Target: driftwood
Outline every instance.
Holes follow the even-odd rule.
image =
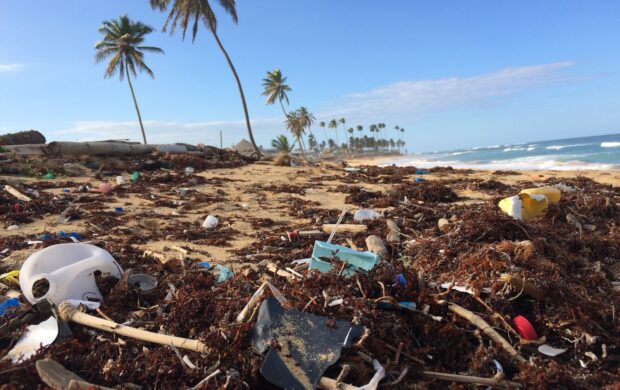
[[[114,333],[123,336],[130,337],[135,339],[162,345],[170,345],[179,348],[191,350],[196,352],[205,353],[209,353],[209,348],[199,340],[194,340],[173,336],[145,331],[120,324],[89,315],[78,310],[68,302],[64,302],[59,305],[58,311],[63,321],[72,321],[79,324]]]
[[[49,358],[36,361],[35,365],[37,372],[42,382],[54,390],[73,390],[82,389],[105,390],[113,390],[110,388],[96,385],[89,383],[54,360]]]
[[[45,153],[49,155],[123,155],[146,154],[153,152],[168,153],[185,153],[189,150],[184,145],[146,145],[134,143],[122,142],[51,142],[45,148]]]
[[[448,309],[454,313],[464,318],[481,330],[486,335],[494,341],[502,346],[505,351],[509,354],[519,363],[525,363],[527,360],[507,341],[488,324],[484,319],[470,311],[454,303],[448,303]]]
[[[46,140],[44,136],[39,132],[35,130],[29,130],[15,133],[11,133],[0,135],[0,145],[14,145],[37,144],[45,144]]]
[[[347,224],[339,224],[338,227],[337,232],[342,233],[342,232],[353,233],[359,233],[367,231],[367,225]],[[323,232],[331,234],[336,224],[323,224],[322,227]]]
[[[23,194],[16,189],[9,185],[5,185],[4,189],[9,193],[20,200],[27,202],[29,202],[33,199]]]
[[[508,381],[498,378],[490,378],[470,376],[461,375],[438,372],[430,371],[422,371],[420,375],[427,377],[445,381],[463,383],[481,385],[502,388],[521,388],[520,383]]]

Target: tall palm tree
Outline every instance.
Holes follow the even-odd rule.
[[[288,106],[289,101],[287,93],[293,90],[286,83],[287,78],[282,75],[280,69],[275,69],[267,73],[267,77],[263,79],[262,83],[264,88],[262,95],[267,97],[266,104],[269,105],[275,104],[276,100],[280,103],[283,112],[286,117],[287,113],[282,102],[285,100]]]
[[[194,42],[198,31],[199,22],[203,22],[207,29],[211,32],[226,60],[236,81],[242,104],[247,129],[251,144],[258,155],[263,156],[256,144],[253,135],[246,101],[240,79],[229,55],[225,49],[217,33],[217,19],[209,0],[149,0],[152,8],[162,11],[166,11],[172,2],[171,8],[163,27],[164,32],[170,24],[170,33],[173,34],[178,24],[182,31],[182,37],[185,38],[187,28],[190,21],[193,21],[192,30],[192,42]],[[230,15],[234,23],[238,23],[235,0],[218,0],[219,4],[223,7],[226,13]]]
[[[338,135],[338,121],[335,119],[333,119],[329,122],[328,127],[328,128],[333,129],[336,131],[336,145],[339,146]]]
[[[364,128],[362,125],[357,125],[356,129],[358,130],[356,131],[362,132]]]
[[[96,63],[100,63],[109,57],[111,57],[106,67],[104,77],[109,78],[113,76],[118,72],[120,81],[126,76],[137,114],[143,138],[144,144],[148,144],[140,112],[131,80],[130,75],[137,76],[137,71],[143,71],[153,78],[154,76],[152,70],[144,63],[144,52],[150,52],[163,53],[163,50],[157,47],[147,46],[142,45],[146,36],[155,30],[153,28],[142,23],[130,20],[128,16],[124,15],[115,20],[104,21],[98,32],[103,34],[102,40],[96,43],[95,48],[96,51],[95,58]]]
[[[279,135],[274,139],[272,139],[271,144],[271,146],[275,148],[277,151],[286,153],[290,152],[293,147],[290,143],[288,139],[285,135]]]

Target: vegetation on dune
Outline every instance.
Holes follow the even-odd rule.
[[[164,53],[161,48],[143,45],[146,36],[155,30],[153,28],[140,22],[132,21],[128,16],[124,15],[115,20],[104,21],[99,31],[103,36],[102,40],[96,43],[95,48],[96,52],[95,61],[99,63],[109,58],[104,77],[109,78],[118,73],[120,81],[126,76],[137,114],[144,142],[147,143],[145,132],[141,115],[130,76],[136,77],[138,71],[147,73],[150,77],[155,77],[152,71],[144,61],[144,52]]]

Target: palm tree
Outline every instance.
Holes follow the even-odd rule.
[[[194,42],[197,34],[200,20],[204,23],[206,27],[213,35],[231,70],[236,81],[243,108],[246,125],[251,144],[258,156],[263,156],[256,144],[253,135],[246,101],[240,79],[234,66],[217,33],[217,19],[209,0],[149,0],[152,8],[162,11],[166,11],[171,2],[173,3],[162,30],[165,31],[170,23],[170,33],[173,34],[178,23],[182,31],[182,36],[184,40],[189,21],[193,21],[192,32],[192,42]],[[235,0],[219,0],[220,5],[224,8],[225,12],[230,15],[234,23],[238,23],[238,18],[236,10]]]
[[[335,129],[336,133],[336,145],[337,147],[339,143],[338,138],[338,121],[335,120],[337,119],[333,119],[329,122],[328,127],[328,128],[333,129]]]
[[[285,122],[287,128],[294,138],[297,143],[298,141],[302,153],[305,157],[305,149],[304,145],[303,136],[305,134],[305,130],[302,124],[302,120],[301,119],[298,111],[293,111],[287,114],[287,118]]]
[[[273,146],[277,151],[286,153],[290,152],[293,146],[294,145],[291,145],[288,139],[285,135],[279,135],[274,139],[272,139],[271,144],[272,148]]]
[[[323,129],[325,140],[329,139],[328,138],[327,134],[325,130],[326,123],[323,121],[322,120],[319,124],[319,126]]]
[[[289,100],[287,94],[287,92],[293,91],[289,86],[285,84],[287,78],[282,76],[280,69],[275,69],[270,72],[267,72],[267,77],[263,79],[262,83],[264,88],[262,95],[267,97],[266,104],[269,105],[275,104],[276,100],[280,103],[283,112],[286,117],[287,114],[283,104],[283,100],[285,100],[288,106]]]
[[[109,78],[113,76],[118,72],[120,81],[126,76],[137,114],[143,138],[144,144],[148,144],[140,112],[131,80],[130,75],[137,76],[137,71],[145,71],[149,76],[154,77],[152,70],[144,63],[144,52],[150,52],[163,53],[163,50],[157,47],[147,46],[142,45],[146,36],[155,30],[153,28],[142,23],[130,20],[128,16],[124,15],[115,20],[104,21],[98,32],[103,34],[102,40],[96,43],[95,47],[96,51],[95,60],[97,64],[109,57],[111,57],[106,67],[104,77]]]
[[[353,136],[354,128],[350,127],[352,128],[347,129],[348,134],[349,132],[349,138],[348,136],[349,142],[349,149],[352,149],[353,145]]]
[[[345,118],[340,118],[338,121],[338,123],[342,124],[344,133],[345,133],[345,139],[347,139],[346,131],[346,127],[345,126],[346,122]]]
[[[311,126],[315,123],[316,117],[306,108],[308,107],[301,106],[297,111],[301,124],[303,128],[307,128],[309,131],[310,135],[314,135],[313,134],[311,130]]]
[[[362,125],[357,125],[357,131],[362,132],[364,128]]]

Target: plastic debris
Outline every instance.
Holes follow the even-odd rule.
[[[531,195],[524,193],[503,199],[499,203],[499,208],[507,214],[519,220],[525,220],[540,216],[546,213],[548,202],[547,198],[543,195],[535,194]]]
[[[350,346],[353,341],[363,333],[364,327],[359,325],[355,326],[345,321],[335,321],[329,318],[292,310],[284,310],[275,298],[269,297],[263,301],[260,307],[256,324],[252,333],[252,346],[257,353],[263,353],[267,351],[260,370],[261,374],[271,383],[282,388],[291,389],[314,389],[325,371],[339,359],[342,348]]]
[[[382,217],[382,215],[374,210],[366,209],[360,209],[355,212],[353,217],[355,221],[360,221],[373,220]]]
[[[7,227],[7,230],[10,231],[14,231],[19,229],[19,225],[11,225]]]
[[[115,207],[114,210],[114,212],[118,214],[123,213],[124,209],[121,207]]]
[[[218,270],[218,274],[217,283],[221,283],[229,279],[233,276],[234,276],[234,272],[230,269],[217,263],[216,268],[217,272]]]
[[[112,189],[111,184],[107,182],[103,182],[99,184],[98,191],[101,193],[105,194],[109,193]]]
[[[202,268],[211,269],[211,264],[208,262],[200,262],[196,263],[197,265],[198,266]]]
[[[549,204],[555,204],[559,203],[561,197],[561,193],[559,189],[554,187],[539,187],[535,188],[524,189],[520,192],[521,194],[536,195],[544,195],[547,199]]]
[[[210,229],[215,228],[218,224],[218,218],[212,215],[208,215],[202,225],[205,228]]]
[[[361,270],[364,271],[369,271],[376,265],[379,260],[379,256],[370,252],[360,252],[349,248],[320,241],[315,242],[309,266],[309,270],[317,269],[321,272],[327,272],[331,271],[333,267],[330,259],[335,258],[348,264],[344,269],[342,273],[345,276],[350,276]]]
[[[543,354],[549,356],[554,357],[563,353],[567,351],[567,349],[562,349],[553,347],[547,344],[543,344],[538,347],[538,351]]]
[[[127,284],[130,288],[132,287],[136,287],[140,290],[142,294],[147,295],[152,293],[156,290],[158,283],[157,279],[153,276],[147,274],[137,273],[135,274],[133,273],[128,276],[127,280]]]
[[[517,330],[522,337],[527,340],[537,340],[538,336],[535,330],[529,321],[523,316],[519,315],[514,318],[513,321]]]
[[[407,281],[404,275],[402,274],[397,274],[395,278],[396,282],[401,286],[406,286],[407,282]]]
[[[117,176],[116,179],[116,184],[120,186],[126,184],[126,180],[124,176]]]
[[[415,182],[424,182],[425,180],[424,178],[418,177],[416,179],[415,177]]]
[[[9,283],[17,285],[19,282],[18,278],[19,276],[19,270],[13,270],[6,273],[0,275],[0,280],[4,280]]]
[[[42,177],[42,179],[49,180],[57,178],[55,172],[51,171],[47,171]]]
[[[13,363],[19,363],[28,359],[33,355],[41,348],[52,344],[58,335],[59,330],[57,321],[55,317],[51,316],[46,320],[36,325],[29,325],[20,339],[10,351],[8,352],[7,357],[11,359]]]
[[[110,253],[96,246],[80,243],[69,243],[50,246],[35,253],[28,257],[21,267],[19,281],[23,294],[30,303],[35,303],[48,298],[53,304],[58,304],[67,299],[99,301],[102,297],[96,284],[94,276],[94,271],[100,271],[105,274],[109,274],[120,279],[122,270]]]
[[[7,311],[20,306],[20,303],[18,298],[10,298],[0,304],[0,316],[3,316]]]
[[[195,168],[190,166],[189,166],[184,169],[185,175],[193,175],[195,172]]]
[[[138,171],[133,171],[130,177],[130,181],[133,183],[135,183],[139,180],[140,176],[140,172]]]

